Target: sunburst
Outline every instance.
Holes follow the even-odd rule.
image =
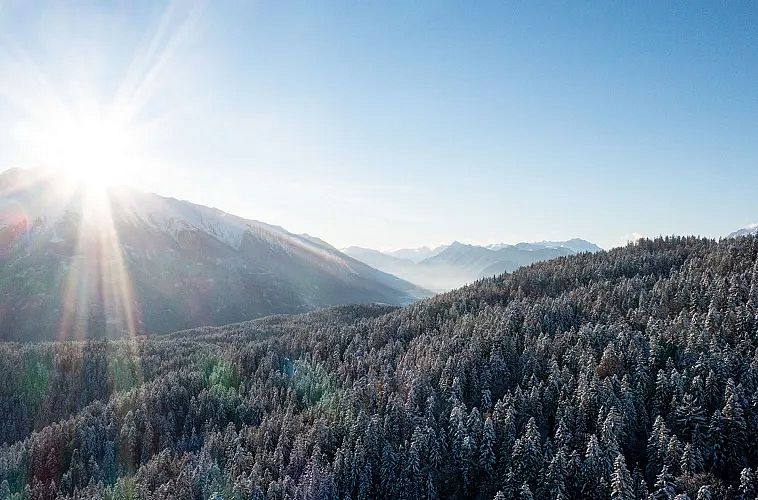
[[[5,70],[0,86],[0,95],[20,116],[10,132],[21,154],[18,158],[28,166],[41,166],[67,179],[65,184],[75,186],[67,191],[80,212],[79,231],[72,257],[65,260],[66,274],[63,286],[59,331],[59,339],[81,339],[92,335],[94,315],[101,321],[98,333],[109,337],[125,335],[132,337],[139,333],[139,320],[128,269],[111,209],[114,201],[109,187],[116,184],[129,183],[137,173],[155,165],[149,158],[145,139],[155,127],[145,119],[146,111],[157,98],[157,89],[162,87],[161,76],[170,73],[172,60],[198,19],[202,4],[170,3],[152,34],[135,51],[135,56],[121,73],[125,75],[109,99],[103,88],[86,88],[76,83],[76,92],[64,91],[80,80],[78,74],[71,74],[68,81],[61,81],[61,75],[46,74],[47,61],[37,61],[7,38],[0,39],[0,68]],[[153,122],[166,118],[153,116]]]

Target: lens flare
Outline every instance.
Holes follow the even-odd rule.
[[[96,111],[83,113],[47,113],[42,121],[18,123],[13,132],[14,138],[28,149],[33,150],[38,162],[61,171],[74,180],[92,187],[101,188],[128,181],[133,168],[141,162],[138,156],[139,146],[134,129],[126,121],[119,119],[119,114]]]
[[[137,175],[150,172],[157,164],[148,157],[147,138],[157,136],[157,124],[165,123],[172,110],[158,94],[165,86],[165,77],[173,73],[180,49],[192,35],[203,9],[203,2],[171,2],[167,4],[159,23],[134,48],[133,56],[123,68],[108,68],[114,60],[107,51],[108,45],[93,43],[94,51],[83,55],[74,47],[58,44],[50,55],[56,62],[71,61],[69,67],[36,60],[10,37],[0,37],[0,66],[4,69],[0,83],[0,96],[17,115],[17,120],[11,131],[19,163],[27,167],[41,167],[30,173],[18,175],[18,183],[0,188],[9,206],[0,206],[0,214],[27,233],[26,238],[47,237],[56,255],[61,295],[58,320],[60,339],[135,337],[140,333],[139,311],[134,299],[128,261],[119,233],[123,226],[114,217],[113,203],[124,203],[110,186],[135,183]],[[26,192],[24,183],[31,183],[48,193],[44,201],[20,198],[15,194]],[[39,234],[28,229],[40,219],[49,225]],[[91,75],[122,75],[120,80],[97,79]],[[49,73],[50,67],[64,69],[62,73]]]
[[[67,278],[63,292],[62,312],[59,339],[96,337],[115,338],[123,336],[133,337],[138,334],[137,315],[127,264],[124,259],[116,225],[111,212],[111,199],[108,190],[83,187],[80,190],[82,215],[79,224],[77,244],[70,260]]]

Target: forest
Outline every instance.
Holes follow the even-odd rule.
[[[758,490],[758,236],[719,239],[672,237],[644,240],[605,252],[579,254],[538,263],[400,308],[381,305],[345,305],[300,315],[278,315],[238,324],[112,341],[20,343],[0,343],[0,499],[370,499],[665,499],[756,499]]]

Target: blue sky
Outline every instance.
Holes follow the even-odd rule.
[[[186,199],[324,238],[338,246],[355,244],[385,249],[458,241],[484,243],[583,237],[608,248],[624,242],[628,235],[691,234],[719,236],[758,220],[758,7],[755,3],[593,2],[239,2],[178,3],[136,2],[30,4],[13,1],[0,4],[0,73],[7,75],[0,84],[0,168],[53,162],[50,157],[38,157],[38,143],[26,143],[19,124],[45,119],[48,100],[88,109],[107,108],[120,94],[131,96],[128,126],[140,161],[123,169],[120,179],[150,191]]]

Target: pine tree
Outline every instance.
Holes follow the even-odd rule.
[[[640,499],[647,499],[649,495],[648,487],[643,474],[638,466],[633,471],[632,480],[634,488],[634,494],[635,498]]]
[[[670,433],[662,416],[658,415],[653,425],[652,431],[648,439],[647,446],[647,478],[653,478],[663,465],[670,440]]]
[[[611,500],[635,500],[632,480],[631,476],[627,468],[623,454],[619,453],[614,462],[613,472],[611,480]]]
[[[680,469],[682,473],[692,475],[699,472],[703,469],[703,459],[698,449],[693,447],[691,443],[687,443],[684,448],[680,462]]]
[[[724,422],[720,411],[716,409],[710,421],[708,431],[708,462],[714,473],[719,474],[723,471],[726,466],[726,458],[724,450],[725,439],[724,436]]]
[[[596,499],[607,498],[608,494],[604,486],[608,484],[610,465],[607,461],[605,453],[601,449],[596,435],[592,434],[588,442],[584,461],[582,474],[583,478],[583,495],[589,499]]]
[[[726,440],[726,458],[729,469],[733,471],[740,470],[743,468],[746,462],[745,457],[745,446],[747,435],[747,425],[744,417],[743,406],[739,400],[737,395],[733,393],[729,397],[722,411],[724,422],[724,429]]]
[[[484,426],[482,439],[479,452],[479,467],[488,477],[492,475],[496,459],[493,449],[495,441],[495,432],[493,423],[491,418],[487,417]]]
[[[519,494],[519,500],[534,500],[534,498],[530,488],[528,484],[524,483],[521,487]]]
[[[396,492],[395,488],[397,483],[396,471],[397,465],[396,454],[389,442],[386,442],[383,448],[380,469],[380,485],[382,489],[386,494],[391,496]]]
[[[709,485],[702,485],[698,491],[697,495],[696,500],[713,500],[713,498],[711,490]]]
[[[512,405],[507,405],[501,426],[501,430],[500,433],[502,441],[499,455],[504,466],[505,465],[509,464],[513,457],[513,452],[515,444],[517,440],[516,420],[515,411]]]
[[[658,500],[669,500],[673,499],[676,493],[674,485],[674,479],[665,464],[657,476],[653,496]]]
[[[678,438],[674,434],[669,441],[664,459],[664,463],[668,468],[672,475],[678,475],[682,452]]]
[[[437,489],[434,483],[433,474],[429,473],[427,479],[426,500],[435,500],[438,498]]]
[[[751,468],[744,468],[740,474],[739,493],[742,499],[748,500],[755,500],[758,491],[755,474]]]
[[[536,479],[540,470],[543,456],[539,434],[536,425],[535,420],[532,416],[527,424],[523,435],[515,443],[513,449],[513,454],[514,470],[517,480],[522,483],[533,483]]]
[[[546,493],[541,496],[552,499],[567,499],[567,490],[565,482],[566,478],[567,458],[564,450],[561,446],[549,464],[544,479],[544,490]]]
[[[106,485],[112,485],[115,481],[118,475],[116,460],[116,454],[115,444],[111,441],[106,441],[102,464],[102,470],[103,480]]]
[[[463,479],[463,485],[464,491],[468,492],[476,473],[475,464],[475,453],[473,441],[470,436],[465,436],[462,446],[463,450],[461,460],[461,471]]]
[[[605,450],[609,460],[614,460],[619,452],[619,448],[618,444],[624,433],[622,427],[622,418],[616,407],[613,406],[602,424],[601,433],[601,441]]]

